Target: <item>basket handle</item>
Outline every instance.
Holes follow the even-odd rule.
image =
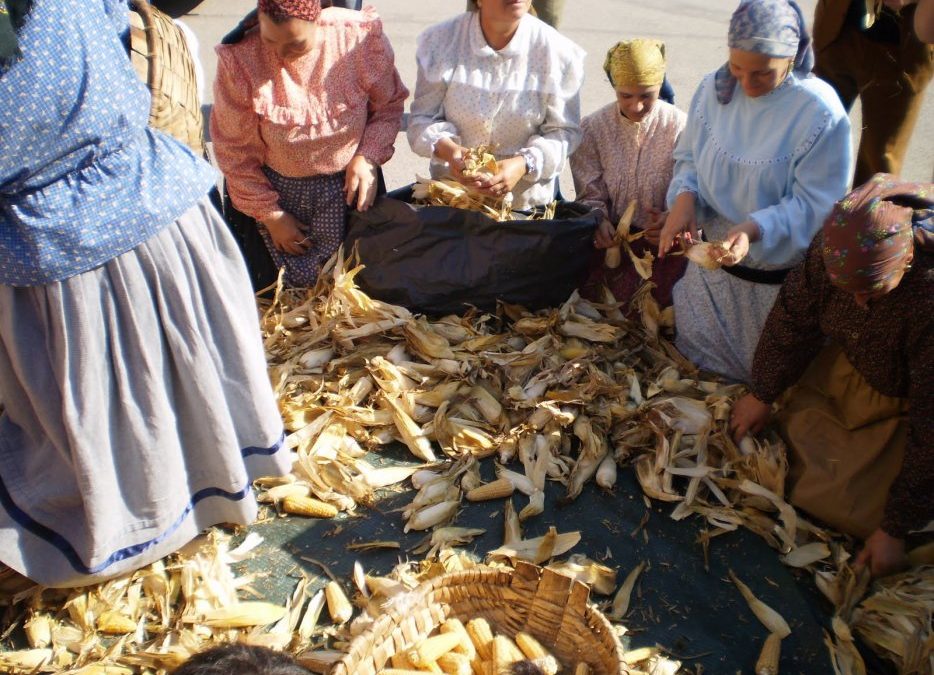
[[[513,578],[513,585],[527,588],[534,585],[536,588],[529,612],[529,616],[555,616],[560,610],[560,620],[548,622],[550,635],[544,635],[553,645],[562,632],[573,629],[573,625],[579,625],[586,611],[591,589],[585,584],[570,577],[547,568],[543,568],[525,561],[516,561]],[[536,627],[541,634],[545,627],[536,621]]]

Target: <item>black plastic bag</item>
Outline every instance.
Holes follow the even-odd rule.
[[[411,187],[395,191],[378,201],[366,212],[351,212],[344,249],[349,252],[356,246],[365,268],[357,278],[361,288],[372,297],[431,315],[462,312],[468,305],[485,310],[494,310],[498,299],[536,309],[560,305],[582,281],[593,252],[592,238],[600,216],[577,202],[559,202],[554,219],[497,222],[480,213],[448,207],[411,205]]]

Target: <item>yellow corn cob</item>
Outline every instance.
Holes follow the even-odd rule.
[[[460,644],[461,636],[455,633],[443,633],[436,636],[427,638],[413,647],[407,652],[407,656],[411,663],[420,668],[426,667],[431,663],[437,661],[440,656],[451,651]]]
[[[574,675],[591,675],[591,670],[588,664],[582,662],[577,664],[574,671]]]
[[[346,622],[351,618],[353,611],[352,606],[340,585],[334,581],[330,581],[325,588],[325,594],[328,610],[333,622],[338,624],[342,624]]]
[[[36,614],[31,617],[24,627],[27,637],[29,643],[32,648],[43,648],[51,645],[53,623],[49,616],[42,614]]]
[[[287,513],[297,515],[321,518],[332,518],[337,515],[338,509],[332,505],[310,497],[287,496],[281,501],[282,510]]]
[[[467,492],[466,496],[469,501],[481,501],[507,497],[513,494],[515,487],[513,483],[506,478],[500,478],[489,483],[482,485]]]
[[[125,615],[115,611],[105,611],[97,618],[97,630],[102,633],[110,635],[119,635],[134,632],[137,627],[137,623]]]
[[[448,633],[457,634],[460,638],[460,642],[454,649],[454,651],[467,657],[469,661],[473,661],[476,657],[477,651],[463,623],[458,618],[450,618],[443,622],[440,628],[441,633]]]
[[[36,649],[6,652],[0,652],[0,665],[13,671],[33,672],[37,671],[51,661],[53,654],[52,649],[46,648],[41,649]]]
[[[409,660],[405,650],[400,651],[395,653],[390,658],[393,669],[400,670],[416,670],[416,668]]]
[[[515,643],[521,651],[528,659],[533,660],[553,656],[531,635],[524,632],[518,632],[515,637]]]
[[[778,675],[779,671],[780,648],[782,637],[777,633],[771,633],[766,640],[763,646],[756,664],[755,669],[755,675]]]
[[[511,665],[518,661],[524,660],[523,654],[511,639],[503,635],[498,635],[493,639],[492,648],[493,672],[496,673],[506,672]]]
[[[452,651],[442,655],[438,658],[437,663],[443,672],[449,675],[472,675],[472,669],[470,660],[466,655]]]
[[[476,618],[469,621],[466,625],[467,632],[481,661],[487,661],[491,659],[492,653],[493,634],[489,624],[484,618]]]

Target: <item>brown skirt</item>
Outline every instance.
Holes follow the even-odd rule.
[[[867,538],[881,523],[890,487],[901,468],[908,431],[906,399],[885,396],[874,390],[851,364],[839,346],[832,344],[824,348],[795,387],[790,390],[778,418],[780,430],[790,448],[790,502],[839,531],[861,538]]]

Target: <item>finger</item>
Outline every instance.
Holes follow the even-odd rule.
[[[357,194],[360,182],[359,178],[354,174],[350,179],[348,186],[346,197],[346,204],[351,207]]]
[[[864,545],[864,546],[860,552],[857,556],[854,565],[854,569],[858,570],[862,569],[868,562],[871,562],[871,553],[869,547]]]
[[[691,238],[691,241],[700,241],[701,239],[696,222],[693,218],[688,225],[688,233]]]
[[[357,208],[360,211],[365,211],[370,201],[370,196],[372,184],[369,180],[365,180],[361,184],[358,191]]]

